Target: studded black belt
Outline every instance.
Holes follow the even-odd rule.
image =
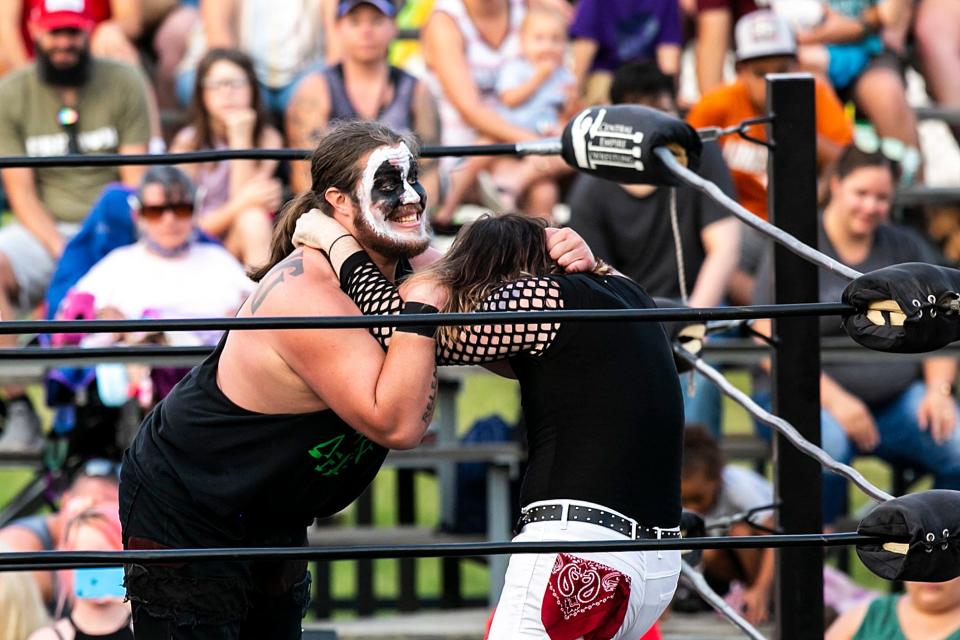
[[[574,504],[567,504],[566,521],[584,522],[598,525],[609,529],[633,539],[681,538],[681,533],[676,530],[666,530],[656,527],[649,527],[640,525],[633,520],[601,508]],[[527,508],[522,513],[517,524],[517,531],[521,531],[524,525],[537,522],[564,520],[564,502],[542,504]]]

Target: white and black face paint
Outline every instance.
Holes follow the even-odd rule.
[[[425,214],[426,194],[418,179],[418,169],[412,153],[404,142],[392,147],[379,147],[370,154],[362,175],[359,197],[360,210],[356,223],[361,236],[368,232],[376,238],[362,238],[373,245],[371,248],[388,254],[415,255],[425,249],[429,239],[428,225]]]

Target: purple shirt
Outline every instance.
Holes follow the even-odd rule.
[[[600,70],[615,71],[621,64],[641,59],[654,60],[657,46],[666,44],[681,45],[681,27],[677,0],[579,0],[570,30],[571,37],[597,41],[598,49],[590,71]]]

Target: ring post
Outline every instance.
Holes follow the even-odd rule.
[[[775,116],[768,128],[774,147],[768,158],[770,215],[772,222],[804,243],[817,247],[816,138],[814,108],[814,79],[808,74],[776,74],[767,76],[767,111]],[[819,320],[812,318],[774,319],[773,331],[779,342],[773,356],[772,383],[774,412],[797,427],[801,434],[814,444],[820,445],[820,377]],[[819,548],[778,550],[776,566],[776,626],[780,638],[792,640],[820,639],[824,636],[823,601],[823,550]],[[788,533],[819,533],[822,529],[821,494],[821,473],[819,465],[778,435],[774,447],[776,496],[786,507],[778,512],[779,525]],[[774,303],[779,304],[818,300],[818,268],[777,245],[774,256]]]

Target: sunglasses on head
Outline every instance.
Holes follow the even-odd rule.
[[[166,212],[170,211],[179,219],[184,219],[191,218],[194,213],[194,207],[193,203],[187,202],[181,202],[179,203],[171,203],[160,205],[142,205],[139,210],[139,215],[144,218],[150,220],[157,220],[163,217]]]

